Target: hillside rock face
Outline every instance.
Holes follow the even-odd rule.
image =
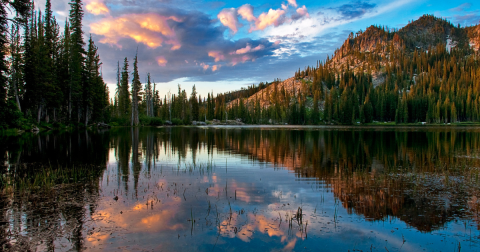
[[[275,92],[275,84],[272,84],[266,88],[247,98],[243,98],[244,105],[248,107],[254,106],[257,99],[259,99],[260,107],[264,108],[268,108],[273,100],[273,96]],[[277,84],[277,88],[278,92],[282,92],[283,88],[286,91],[284,92],[292,98],[294,93],[297,94],[305,91],[305,86],[301,83],[310,79],[304,79],[304,81],[300,80],[297,80],[293,77],[288,79]],[[240,99],[235,99],[227,104],[227,108],[231,108],[234,105],[239,104]]]
[[[466,30],[469,40],[469,46],[476,52],[480,51],[480,24],[475,26],[469,27],[467,27]]]

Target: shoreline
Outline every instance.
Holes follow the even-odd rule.
[[[475,123],[470,123],[439,124],[423,124],[415,123],[409,124],[381,123],[367,124],[345,125],[284,125],[278,124],[274,125],[270,124],[218,124],[196,125],[172,125],[150,126],[137,126],[134,128],[148,128],[152,127],[159,128],[187,127],[196,128],[232,128],[255,129],[430,129],[434,128],[438,129],[459,128],[480,128],[480,123]],[[130,126],[112,126],[109,128],[87,127],[80,127],[52,128],[48,129],[42,128],[38,131],[34,132],[26,130],[15,129],[8,129],[0,131],[0,136],[5,135],[20,135],[26,133],[32,133],[62,131],[73,131],[81,129],[93,129],[106,130],[118,128],[133,128]]]

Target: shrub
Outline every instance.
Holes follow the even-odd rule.
[[[18,108],[16,104],[13,100],[8,100],[6,103],[4,108],[0,110],[0,129],[15,128],[21,128],[26,122],[21,111]]]
[[[177,118],[173,118],[171,122],[172,122],[172,125],[184,125],[184,124],[183,120]]]
[[[149,125],[154,126],[162,126],[164,123],[160,118],[154,117],[153,118],[152,117]]]
[[[130,117],[126,115],[125,116],[117,117],[112,117],[110,121],[110,125],[116,124],[116,126],[129,126],[131,125],[130,121]]]

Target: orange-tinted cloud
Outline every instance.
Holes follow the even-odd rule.
[[[157,62],[159,66],[167,66],[165,65],[169,62],[164,58],[166,57],[161,56],[157,58]]]
[[[221,65],[213,65],[212,68],[213,73],[214,72],[220,69]]]
[[[210,66],[204,63],[201,63],[200,65],[205,71],[209,69]]]
[[[307,9],[305,5],[302,6],[304,7],[299,8],[296,10],[297,14],[301,15],[299,16],[304,16],[309,17],[309,14]]]
[[[247,46],[244,48],[243,48],[236,50],[236,52],[234,53],[239,54],[243,54],[247,53],[251,51],[251,47],[248,43]]]
[[[216,63],[217,62],[225,59],[225,57],[221,52],[217,51],[210,51],[209,53],[208,51],[208,56],[211,57],[213,57]]]
[[[255,23],[255,27],[250,30],[250,31],[255,30],[263,30],[269,26],[273,25],[277,26],[283,23],[283,19],[285,14],[285,10],[279,9],[275,10],[271,9],[266,13],[262,13],[257,19]]]
[[[236,55],[248,53],[250,52],[253,52],[264,49],[265,48],[264,45],[258,45],[257,47],[253,48],[248,44],[247,45],[245,48],[242,48],[237,50],[233,53],[231,54],[238,54]]]
[[[99,1],[90,1],[86,6],[86,10],[91,13],[95,15],[106,14],[110,13],[108,8],[103,2]]]
[[[242,6],[237,10],[238,14],[244,19],[250,22],[256,20],[256,18],[253,14],[253,8],[250,4],[246,4]]]
[[[155,48],[163,45],[164,43],[172,45],[171,50],[179,49],[181,45],[177,38],[174,30],[168,25],[167,20],[173,20],[177,22],[181,21],[175,17],[167,17],[152,13],[146,14],[128,14],[118,17],[108,17],[90,25],[91,31],[92,33],[105,36],[99,41],[103,43],[113,44],[121,47],[118,43],[121,38],[132,38],[138,43],[142,43],[152,48]]]
[[[235,57],[231,59],[231,61],[230,65],[233,66],[237,65],[239,63],[244,63],[249,60],[251,59],[251,57],[247,55],[243,55],[242,57]]]
[[[238,30],[239,25],[237,15],[235,8],[232,8],[228,9],[223,9],[217,16],[221,23],[225,26],[231,29],[233,33],[236,33]]]

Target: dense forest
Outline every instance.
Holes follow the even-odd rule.
[[[480,121],[480,69],[479,65],[480,25],[463,28],[444,20],[427,14],[399,30],[386,27],[374,26],[350,35],[334,55],[296,72],[290,82],[277,79],[269,83],[261,83],[236,91],[220,94],[209,93],[206,97],[201,97],[194,86],[189,95],[179,84],[177,94],[160,94],[148,73],[143,84],[139,72],[137,55],[133,60],[133,72],[126,57],[117,67],[117,87],[113,99],[109,99],[109,91],[102,77],[99,53],[92,38],[85,43],[82,28],[83,13],[81,0],[71,0],[69,17],[61,29],[52,13],[50,0],[46,1],[45,12],[36,11],[33,2],[26,0],[1,3],[1,60],[0,128],[29,129],[38,126],[88,126],[98,122],[129,126],[173,124],[189,124],[193,121],[231,120],[238,119],[245,123],[256,124],[351,124],[393,121],[397,123],[450,123]],[[7,9],[15,10],[15,19],[8,18]],[[293,83],[293,87],[287,87],[287,83]]]
[[[32,124],[48,123],[57,124],[64,123],[80,125],[87,125],[93,121],[109,121],[109,91],[101,76],[101,62],[94,41],[90,38],[87,45],[85,44],[82,23],[83,13],[81,0],[73,0],[69,3],[71,7],[68,20],[65,20],[65,27],[61,28],[52,13],[51,1],[47,0],[44,13],[35,10],[34,3],[27,0],[21,1],[5,1],[1,3],[2,54],[1,69],[0,128],[13,128],[28,129]],[[15,9],[15,19],[9,20],[6,9]]]

